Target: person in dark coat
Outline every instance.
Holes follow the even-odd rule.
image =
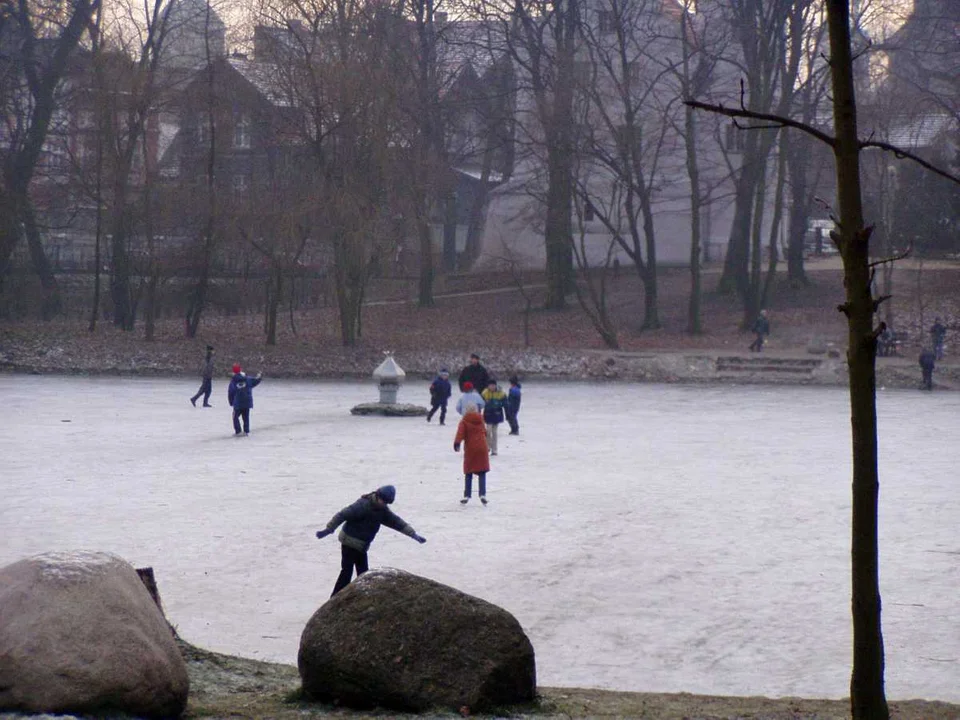
[[[243,427],[243,434],[250,435],[250,411],[253,407],[253,388],[260,384],[262,377],[262,372],[253,378],[248,378],[239,364],[235,364],[233,368],[234,374],[228,389],[228,400],[233,410],[233,426],[237,436],[241,435],[241,418]]]
[[[196,407],[196,402],[203,394],[203,407],[213,407],[208,403],[212,392],[212,379],[214,372],[214,363],[213,358],[214,350],[213,346],[207,345],[205,359],[201,369],[202,382],[198,391],[195,395],[191,397],[191,403]]]
[[[506,419],[510,427],[510,435],[519,435],[518,416],[521,404],[522,396],[522,387],[517,376],[515,375],[509,378],[510,386],[507,396],[507,401],[505,407],[505,411]]]
[[[362,496],[355,502],[336,513],[324,529],[316,532],[316,538],[321,539],[333,533],[341,523],[345,523],[338,537],[341,544],[342,561],[340,574],[335,584],[331,597],[336,594],[350,583],[355,568],[357,577],[368,570],[368,551],[370,546],[382,525],[402,533],[422,544],[427,540],[416,533],[412,527],[387,507],[396,497],[395,486],[385,485],[375,491]]]
[[[431,422],[433,416],[439,408],[440,411],[439,425],[444,425],[447,411],[448,401],[452,394],[452,389],[449,380],[449,371],[445,368],[441,368],[437,376],[431,384],[429,389],[431,400],[431,409],[428,414],[426,419],[428,423]]]
[[[480,362],[480,358],[476,353],[470,355],[470,363],[461,370],[458,382],[461,393],[466,392],[465,385],[468,382],[480,392],[487,387],[489,383],[489,375],[485,367]]]
[[[942,323],[940,317],[936,317],[934,324],[930,330],[931,339],[936,360],[942,360],[943,358],[945,337],[947,328]]]
[[[766,337],[770,332],[770,328],[766,310],[761,310],[752,327],[752,332],[754,332],[756,337],[749,347],[750,351],[761,352]]]
[[[932,391],[932,377],[935,366],[936,355],[932,349],[928,347],[924,347],[919,356],[919,364],[922,370],[923,382],[923,388]]]

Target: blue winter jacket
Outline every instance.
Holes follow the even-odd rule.
[[[511,386],[508,392],[508,396],[506,406],[506,410],[509,415],[517,415],[520,409],[522,397],[521,384],[517,383],[516,385]]]
[[[230,405],[237,410],[250,409],[254,407],[252,389],[262,382],[260,378],[249,378],[242,372],[234,375],[228,388],[228,400]]]
[[[430,386],[431,401],[446,404],[452,393],[450,381],[438,375],[433,381]]]
[[[335,530],[341,523],[345,524],[338,537],[340,543],[365,553],[380,529],[381,524],[411,537],[416,534],[414,529],[385,505],[380,505],[374,501],[375,492],[361,497],[355,502],[336,513],[326,526],[328,530]]]
[[[458,401],[456,407],[457,412],[463,416],[466,405],[471,404],[471,403],[477,406],[478,411],[482,413],[484,408],[485,402],[479,393],[475,389],[463,394]]]

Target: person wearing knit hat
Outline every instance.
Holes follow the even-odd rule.
[[[336,594],[350,583],[355,568],[357,577],[368,570],[368,551],[370,546],[382,525],[402,533],[422,544],[427,540],[416,533],[414,529],[401,518],[386,507],[396,499],[396,488],[392,485],[385,485],[372,492],[364,495],[355,502],[336,513],[324,529],[316,532],[316,538],[321,539],[333,533],[342,523],[343,525],[338,537],[341,544],[341,571],[335,584],[331,597]]]
[[[202,382],[200,387],[196,394],[190,398],[192,404],[196,408],[196,402],[203,394],[203,407],[212,407],[208,402],[212,392],[212,379],[214,372],[214,364],[213,359],[214,349],[212,345],[207,345],[205,359],[201,369]]]
[[[255,378],[248,378],[239,364],[235,363],[232,368],[234,373],[228,388],[228,400],[233,410],[233,425],[236,437],[241,435],[241,419],[242,421],[242,431],[245,436],[250,434],[250,412],[253,407],[253,389],[262,381],[262,373],[258,373]]]
[[[449,380],[449,371],[445,368],[441,368],[429,388],[431,403],[431,409],[426,417],[427,423],[431,422],[433,416],[439,408],[440,411],[439,425],[444,425],[447,411],[447,405],[452,393],[451,386]]]
[[[456,407],[457,412],[462,416],[464,415],[466,406],[471,404],[475,405],[480,413],[482,414],[485,403],[480,393],[474,386],[472,381],[467,381],[463,386],[463,394],[458,400]]]

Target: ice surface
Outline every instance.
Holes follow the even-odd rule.
[[[336,537],[313,537],[339,508],[387,481],[398,488],[394,509],[429,540],[425,546],[384,528],[372,546],[371,563],[421,574],[503,606],[518,618],[536,647],[539,683],[651,691],[843,697],[847,694],[851,653],[849,565],[851,473],[847,393],[839,389],[525,383],[520,437],[502,436],[489,481],[490,506],[459,506],[461,456],[452,451],[456,414],[442,427],[419,418],[353,417],[351,406],[377,398],[374,385],[266,380],[255,392],[251,437],[233,437],[223,379],[214,380],[214,409],[193,409],[188,400],[198,383],[187,380],[92,379],[0,375],[4,415],[0,425],[0,564],[41,552],[86,549],[115,553],[137,566],[153,565],[168,616],[188,640],[212,649],[293,664],[303,626],[331,591],[341,560]],[[881,574],[889,696],[960,700],[960,490],[957,483],[959,394],[881,392]],[[427,383],[409,381],[401,391],[401,402],[427,402]]]

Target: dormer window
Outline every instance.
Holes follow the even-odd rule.
[[[234,147],[244,149],[250,147],[251,124],[249,116],[245,114],[241,114],[237,117],[234,129]]]

